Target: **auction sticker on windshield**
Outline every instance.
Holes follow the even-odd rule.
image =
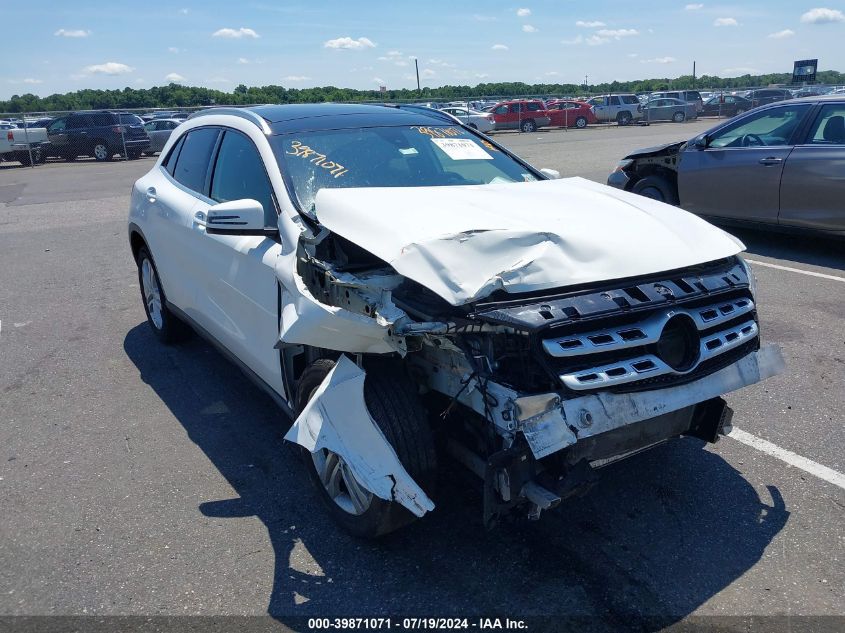
[[[473,141],[469,139],[453,138],[432,138],[431,140],[453,160],[493,159],[493,157],[477,144]]]

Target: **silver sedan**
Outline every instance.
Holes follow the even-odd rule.
[[[145,129],[150,138],[151,144],[149,149],[144,154],[151,155],[157,152],[161,152],[169,137],[174,129],[184,122],[181,120],[168,118],[166,119],[154,119],[144,124]]]
[[[658,98],[646,102],[642,107],[642,120],[647,122],[658,121],[671,121],[679,123],[689,119],[693,119],[697,118],[697,112],[695,104],[672,98]]]

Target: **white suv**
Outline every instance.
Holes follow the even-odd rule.
[[[737,240],[681,209],[581,179],[553,180],[448,115],[414,107],[293,105],[211,110],[196,115],[175,130],[154,167],[135,184],[131,197],[129,235],[149,324],[162,343],[174,343],[191,328],[209,339],[275,400],[293,422],[285,438],[300,445],[310,474],[329,512],[351,533],[371,537],[388,532],[435,508],[432,500],[437,460],[452,456],[481,477],[486,525],[517,507],[533,518],[591,484],[598,467],[669,438],[690,434],[713,442],[730,428],[730,411],[719,396],[777,373],[781,362],[777,348],[760,348],[753,283]]]

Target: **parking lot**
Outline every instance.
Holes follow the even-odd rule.
[[[609,467],[588,496],[569,501],[537,523],[514,522],[487,533],[481,525],[481,495],[456,465],[442,471],[436,511],[411,528],[375,543],[357,541],[340,531],[321,508],[303,470],[281,439],[288,424],[269,399],[199,337],[172,349],[158,345],[146,323],[125,228],[129,188],[156,160],[147,157],[136,161],[49,163],[34,169],[0,165],[0,442],[0,614],[271,615],[297,629],[303,616],[424,615],[447,616],[582,616],[599,628],[622,628],[634,616],[650,616],[668,624],[690,616],[803,615],[830,616],[845,613],[845,335],[845,256],[842,241],[730,229],[746,243],[756,276],[763,338],[782,347],[788,372],[728,397],[738,434],[712,445],[682,438]],[[498,134],[495,138],[534,164],[601,182],[626,151],[697,135],[715,121]],[[835,629],[836,621],[818,620],[811,630]],[[772,620],[772,631],[789,621]]]

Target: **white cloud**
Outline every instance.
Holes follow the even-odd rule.
[[[636,58],[640,55],[637,53],[629,53],[627,56],[627,57],[632,58]]]
[[[723,73],[727,75],[738,75],[753,74],[761,72],[758,69],[750,67],[737,67],[733,68],[729,68],[723,69]]]
[[[557,76],[561,74],[557,71],[550,71],[545,73],[546,76]]]
[[[238,29],[228,28],[222,28],[216,31],[211,35],[215,37],[227,39],[236,39],[249,38],[256,39],[260,37],[257,32],[250,28],[242,27]]]
[[[421,78],[427,79],[428,78],[432,78],[436,76],[436,72],[434,70],[430,69],[423,69],[420,74]]]
[[[378,57],[377,60],[389,62],[399,67],[405,67],[409,65],[405,55],[401,51],[394,50],[386,52],[386,55]],[[414,59],[412,55],[407,59]]]
[[[821,24],[839,22],[845,21],[845,16],[842,11],[834,9],[824,8],[813,8],[802,15],[800,19],[801,23],[817,24]]]
[[[601,37],[597,35],[589,36],[585,41],[590,46],[595,46],[602,45],[611,41],[607,38]]]
[[[371,80],[378,85],[385,85],[386,83],[382,78],[376,77]]]
[[[179,10],[179,14],[184,15],[188,15],[189,11],[189,9],[187,8],[183,8]]]
[[[659,57],[645,60],[641,60],[641,63],[649,63],[666,64],[670,64],[676,62],[676,58],[669,56]]]
[[[91,30],[68,30],[61,28],[54,32],[54,36],[57,36],[71,38],[83,38],[87,37],[91,34]]]
[[[249,59],[242,57],[240,57],[237,59],[237,63],[243,65],[249,64],[250,63]]]
[[[505,51],[509,50],[508,46],[507,46],[503,44],[494,44],[491,48],[491,50],[498,51]]]
[[[485,73],[475,73],[473,77],[481,79],[489,77],[489,74]]]
[[[781,39],[791,37],[796,33],[790,29],[785,29],[780,31],[769,34],[767,38],[777,39]]]
[[[613,30],[609,29],[601,29],[596,32],[596,35],[602,38],[622,39],[621,38],[639,35],[639,31],[635,29],[617,29]]]
[[[519,17],[526,17],[531,15],[531,10],[528,8],[520,8],[516,11],[516,15]]]
[[[443,60],[437,59],[428,59],[428,63],[436,66],[440,66],[446,68],[455,68],[457,64],[450,63]]]
[[[125,64],[114,62],[105,62],[107,63],[86,66],[84,70],[86,74],[95,74],[118,75],[127,74],[133,72],[135,69]]]
[[[685,10],[690,11],[697,11],[703,8],[705,4],[695,3],[693,4],[688,4],[685,6]]]
[[[23,81],[24,84],[39,84],[43,83],[43,81],[39,79],[33,78],[24,78]]]
[[[604,22],[598,21],[589,21],[579,20],[575,22],[576,27],[587,28],[599,28],[607,26]]]
[[[169,53],[178,54],[180,51],[180,49],[176,47],[168,47],[168,51]]]
[[[537,28],[529,24],[526,24],[522,26],[522,31],[528,33],[533,33],[538,32]]]
[[[715,19],[713,25],[716,27],[734,27],[739,26],[738,22],[735,18],[729,17],[724,18],[719,18]]]
[[[302,82],[310,80],[311,78],[307,76],[294,75],[290,75],[285,77],[284,76],[284,80],[290,82]]]
[[[584,39],[582,35],[578,35],[574,38],[561,40],[561,43],[565,45],[574,45],[583,43]]]
[[[165,76],[165,80],[169,82],[176,83],[181,83],[186,81],[186,78],[179,74],[174,72],[175,73],[170,73]]]
[[[324,48],[335,49],[360,50],[368,48],[372,48],[376,47],[376,44],[366,37],[359,37],[357,40],[347,36],[329,40],[324,43]]]

